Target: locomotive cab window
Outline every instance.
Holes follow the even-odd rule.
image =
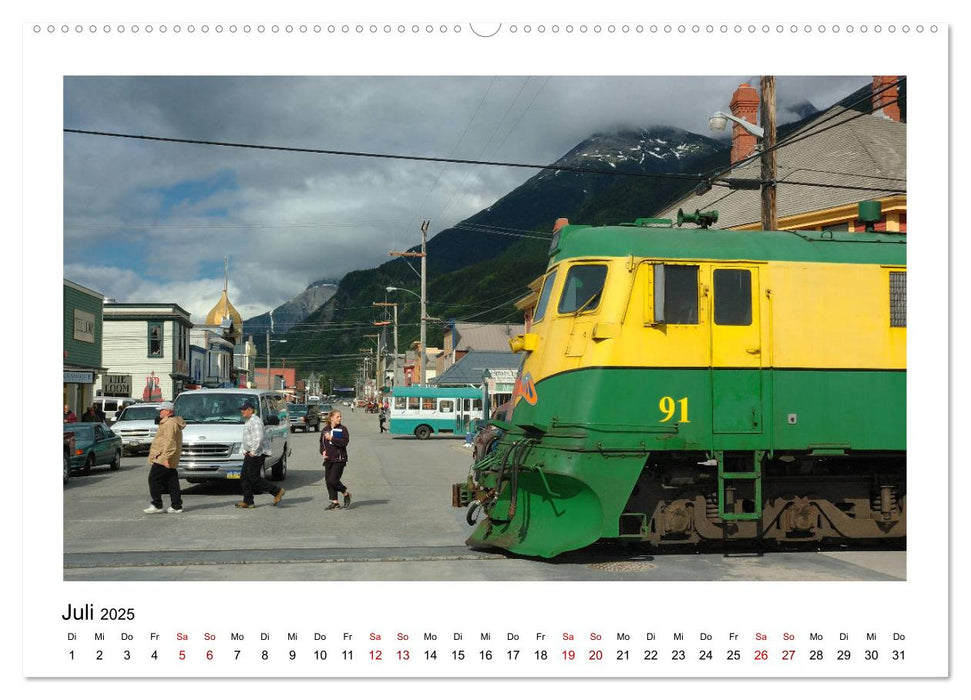
[[[681,324],[698,324],[698,310],[699,306],[698,289],[698,275],[699,267],[695,265],[672,265],[659,263],[654,265],[654,323]]]
[[[533,323],[538,323],[543,319],[552,292],[552,288],[556,277],[556,271],[554,268],[547,276],[544,282],[537,304],[534,314]]]
[[[725,326],[751,326],[752,319],[751,271],[742,269],[715,269],[713,276],[714,298],[714,324]]]
[[[559,303],[558,310],[560,314],[586,312],[593,311],[599,305],[607,273],[607,265],[578,265],[571,268],[565,280]]]

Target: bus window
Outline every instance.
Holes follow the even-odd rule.
[[[472,399],[472,411],[482,411],[482,399]]]
[[[408,410],[413,410],[415,411],[419,410],[420,404],[418,397],[408,397]]]
[[[407,405],[407,401],[406,397],[394,397],[394,410],[405,410]]]
[[[421,406],[422,410],[435,411],[435,400],[430,397],[426,397],[422,399]]]
[[[439,400],[439,412],[444,413],[454,413],[454,404],[453,400]]]

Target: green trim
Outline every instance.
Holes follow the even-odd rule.
[[[906,235],[899,234],[751,231],[731,231],[706,229],[638,228],[620,226],[602,227],[571,227],[561,229],[558,250],[551,258],[550,265],[574,258],[602,258],[634,256],[663,260],[733,260],[906,265]]]

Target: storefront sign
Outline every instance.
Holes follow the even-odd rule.
[[[93,383],[93,372],[65,371],[63,373],[63,383],[84,384],[89,384]]]
[[[490,378],[497,382],[509,383],[510,384],[514,383],[518,372],[517,370],[509,369],[488,369],[485,373],[485,377]]]
[[[103,387],[103,394],[106,396],[116,396],[127,397],[131,396],[132,378],[132,374],[108,374],[104,376]]]
[[[74,339],[84,342],[95,343],[95,317],[93,314],[76,309],[74,309]]]

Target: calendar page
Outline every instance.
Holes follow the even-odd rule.
[[[436,693],[467,692],[468,680],[580,695],[652,679],[677,692],[708,680],[948,680],[952,672],[950,585],[951,523],[949,376],[950,278],[949,189],[951,25],[932,16],[798,17],[787,9],[522,6],[420,6],[155,8],[29,10],[23,20],[23,390],[44,408],[23,413],[22,679],[34,687],[69,678],[86,692],[209,693],[320,692],[370,687]],[[56,484],[53,417],[63,403],[62,484]]]

